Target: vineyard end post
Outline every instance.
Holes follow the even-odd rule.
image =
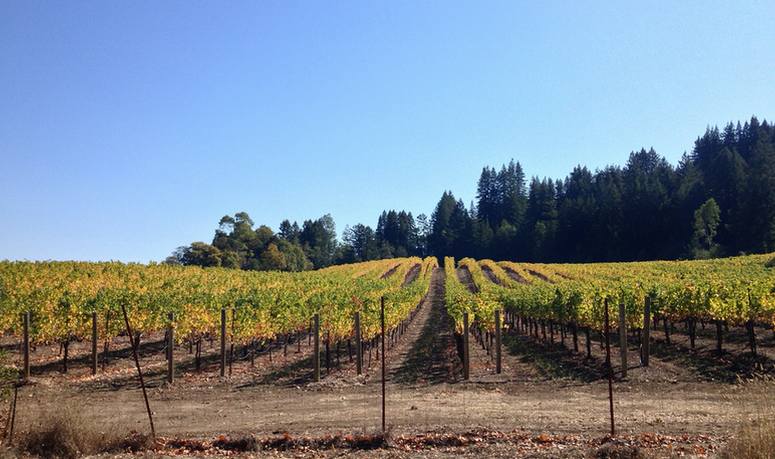
[[[168,315],[169,324],[168,327],[168,341],[167,345],[168,349],[168,355],[167,382],[171,385],[174,381],[174,325],[173,327],[174,319],[174,313],[170,312]]]
[[[221,312],[221,325],[220,348],[220,376],[225,378],[226,360],[226,309],[222,307]]]
[[[91,360],[92,358],[92,375],[96,375],[98,368],[98,358],[97,343],[98,337],[97,320],[97,312],[93,310],[92,315],[92,340],[91,344],[92,346],[91,352],[92,350]]]
[[[605,337],[606,359],[606,364],[605,364],[608,382],[609,401],[610,423],[610,430],[611,436],[615,436],[614,412],[612,382],[613,376],[610,348],[610,330],[609,307],[608,300],[606,297],[604,304],[604,317]]]
[[[319,314],[315,313],[313,320],[313,342],[314,346],[313,351],[313,378],[315,382],[320,382],[320,321]]]
[[[502,339],[501,320],[500,310],[496,309],[495,312],[495,338],[496,344],[496,374],[500,374],[502,370],[501,343]]]
[[[650,344],[650,335],[651,313],[651,297],[646,295],[645,302],[643,330],[641,347],[642,351],[642,364],[645,368],[649,366]]]
[[[23,314],[23,365],[24,377],[27,381],[30,377],[30,335],[29,331],[30,327],[30,312],[28,311]]]
[[[469,380],[470,373],[469,362],[469,320],[468,313],[464,311],[463,316],[463,360],[464,380]]]
[[[362,373],[363,358],[362,357],[362,345],[360,312],[355,312],[354,324],[355,328],[356,359],[357,375],[361,375]]]
[[[625,305],[622,301],[619,305],[619,326],[620,342],[621,364],[622,378],[626,378],[628,369],[628,340],[627,335],[626,312]]]
[[[382,374],[381,380],[382,392],[382,432],[384,437],[386,430],[386,385],[385,340],[385,306],[384,295],[381,299],[381,324],[382,344],[381,342],[382,350],[381,360]]]

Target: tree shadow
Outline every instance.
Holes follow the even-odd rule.
[[[158,339],[143,342],[142,340],[138,348],[138,356],[140,359],[155,355],[164,352],[167,344],[165,339]],[[61,372],[63,368],[63,359],[61,358],[44,363],[38,364],[31,363],[30,368],[31,375],[36,376],[43,376],[53,372]],[[131,346],[126,346],[119,348],[111,348],[107,354],[108,362],[124,359],[133,358],[133,354]],[[91,353],[81,353],[68,357],[68,366],[91,367],[92,357]],[[98,348],[98,362],[101,366],[104,357],[101,344]]]
[[[444,291],[443,283],[436,282],[433,287],[435,291],[427,298],[431,301],[429,315],[419,336],[408,353],[404,362],[390,374],[390,378],[392,382],[405,385],[452,383],[457,382],[462,374],[462,364],[458,358],[453,334],[454,324],[443,305]]]

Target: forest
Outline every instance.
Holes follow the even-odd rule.
[[[302,223],[283,221],[276,232],[266,225],[257,226],[245,211],[221,219],[211,243],[197,242],[179,248],[164,262],[175,264],[230,267],[251,270],[275,270],[296,271],[315,269],[337,264],[406,256],[468,257],[539,262],[590,262],[671,259],[695,259],[775,251],[775,126],[753,117],[747,122],[728,123],[723,129],[709,127],[675,166],[652,149],[631,152],[624,166],[610,166],[591,172],[585,165],[576,166],[565,179],[540,178],[535,176],[529,179],[518,160],[497,168],[485,165],[478,180],[476,199],[468,205],[445,190],[430,216],[395,210],[383,211],[378,217],[376,229],[362,223],[344,228],[342,240],[338,240],[334,221],[329,214]]]

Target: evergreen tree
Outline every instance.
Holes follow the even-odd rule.
[[[715,257],[718,253],[718,245],[715,240],[721,219],[721,213],[719,207],[714,199],[710,198],[694,212],[694,231],[691,243],[691,249],[692,257],[697,259]]]

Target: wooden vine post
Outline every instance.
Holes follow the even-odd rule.
[[[221,312],[221,325],[220,348],[220,376],[225,378],[226,362],[226,309],[222,307]]]
[[[313,378],[315,382],[320,382],[320,321],[319,314],[315,313],[313,320],[313,365]]]
[[[463,364],[464,380],[469,380],[470,373],[469,360],[469,320],[468,313],[464,311],[463,316]]]
[[[133,352],[133,356],[140,381],[146,409],[149,420],[152,437],[155,442],[156,436],[152,413],[150,407],[145,384],[141,368],[139,363],[138,350],[135,344],[134,335],[131,328],[126,309],[122,302],[121,306],[125,322],[126,330],[130,340],[130,345]]]
[[[355,312],[354,323],[355,328],[354,332],[355,336],[356,356],[356,361],[357,375],[361,375],[362,373],[363,360],[362,355],[362,342],[361,329],[360,312]]]
[[[30,327],[30,312],[28,311],[23,314],[23,367],[24,377],[27,381],[30,377],[30,335],[29,331]]]
[[[626,312],[625,305],[623,302],[619,304],[619,325],[620,343],[621,363],[622,379],[627,377],[628,364],[627,359],[627,352],[628,342],[627,335]]]
[[[170,312],[168,315],[168,332],[167,339],[168,337],[167,347],[168,351],[167,372],[167,382],[171,385],[174,381],[174,317],[174,313]]]
[[[585,327],[585,339],[586,353],[586,357],[587,359],[591,359],[591,332],[590,327]]]
[[[644,367],[649,367],[650,343],[650,335],[651,313],[651,300],[650,296],[646,296],[645,301],[643,329],[641,347],[641,362]]]
[[[604,315],[605,337],[606,359],[605,364],[608,382],[609,401],[610,423],[610,431],[611,437],[615,435],[614,409],[613,400],[613,392],[612,388],[613,372],[610,350],[610,325],[608,300],[606,297]]]
[[[386,430],[386,372],[385,349],[385,314],[384,295],[381,299],[381,325],[382,343],[381,370],[382,408],[382,433],[385,434]]]
[[[91,369],[92,375],[96,375],[98,367],[98,347],[97,343],[98,337],[97,320],[97,313],[95,310],[92,314],[92,329],[91,352]]]
[[[501,348],[502,340],[501,319],[500,310],[496,309],[495,312],[495,329],[496,363],[496,374],[500,374],[502,370],[502,363]]]

